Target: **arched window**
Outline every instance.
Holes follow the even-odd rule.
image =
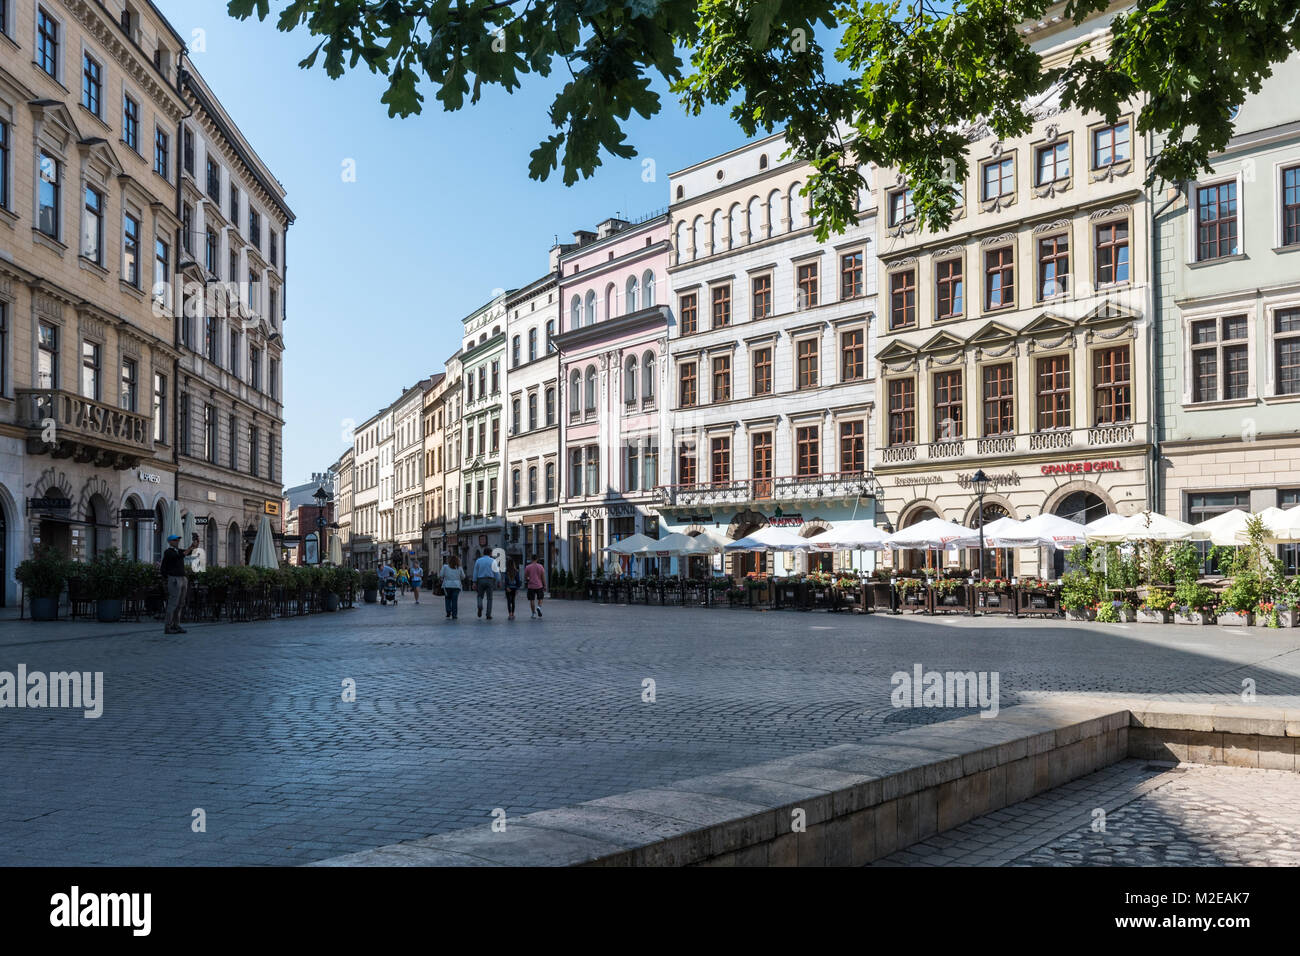
[[[219,543],[219,530],[214,517],[209,516],[205,528],[205,546],[207,564],[214,567],[218,565]]]
[[[585,409],[590,412],[594,412],[597,408],[596,391],[597,375],[595,366],[589,366],[586,373],[586,398]]]
[[[122,548],[122,552],[125,557],[131,560],[143,560],[140,550],[140,522],[134,519],[120,517]],[[132,495],[127,498],[123,505],[123,509],[136,510],[141,508],[141,504],[138,498]],[[4,559],[4,541],[0,537],[0,559]],[[3,516],[0,512],[0,531],[3,531]],[[0,561],[0,571],[3,571],[3,560]]]
[[[536,392],[531,392],[528,397],[528,427],[529,431],[537,429],[537,402],[538,400]]]
[[[709,251],[714,254],[727,249],[726,238],[726,219],[721,209],[715,209],[711,217],[710,236],[711,245]]]
[[[159,561],[165,549],[164,531],[167,509],[164,502],[160,499],[155,506],[155,519],[153,523],[153,546],[151,560]]]
[[[581,301],[578,295],[574,295],[571,302],[571,315],[570,330],[582,327],[582,320]],[[548,337],[548,347],[549,345],[549,335]]]
[[[530,466],[528,473],[528,504],[535,504],[537,500],[537,480],[538,476],[536,466]]]
[[[745,215],[745,206],[738,202],[731,207],[728,226],[729,238],[729,248],[734,248],[740,245],[745,241],[744,237],[745,227],[744,223]]]
[[[616,290],[614,285],[611,281],[605,288],[604,295],[604,314],[606,320],[612,318],[616,312],[615,298],[616,294]]]
[[[648,351],[643,355],[642,381],[642,396],[645,400],[653,401],[655,397],[655,372],[656,362],[654,352]]]
[[[546,343],[547,353],[550,354],[555,351],[555,347],[553,341],[555,326],[554,320],[549,320],[546,324]]]
[[[768,157],[765,153],[760,155],[759,162],[759,166],[760,170],[768,168]]]
[[[637,400],[637,358],[632,354],[626,358],[624,374],[624,402],[630,404]]]
[[[798,194],[803,185],[797,181],[792,183],[787,197],[788,207],[787,216],[792,231],[801,228],[806,224],[803,214],[803,198]]]
[[[516,367],[520,364],[521,350],[521,337],[517,335],[512,338],[511,359],[511,366]]]
[[[705,252],[706,245],[705,226],[705,219],[701,216],[697,216],[694,221],[692,236],[692,258],[696,258]]]
[[[238,524],[232,522],[227,531],[227,551],[226,562],[227,566],[239,566],[243,564],[242,541]]]
[[[545,417],[546,425],[550,426],[555,423],[555,389],[552,387],[547,387],[545,394]]]
[[[625,314],[635,312],[638,308],[638,294],[639,288],[636,276],[632,276],[628,278],[626,285]]]
[[[596,320],[596,292],[593,290],[587,292],[585,307],[585,324],[589,326],[594,324]]]
[[[528,361],[531,362],[537,359],[537,330],[534,328],[529,330],[528,335]]]
[[[521,408],[521,403],[519,398],[512,399],[511,408],[512,413],[511,420],[511,434],[518,434],[520,430],[521,420],[520,416]]]
[[[747,228],[748,232],[747,241],[752,243],[761,237],[763,218],[763,203],[759,196],[755,196],[750,199],[747,211]]]
[[[655,278],[653,270],[646,270],[642,277],[643,299],[643,308],[652,308],[656,303],[656,299]]]
[[[679,263],[687,260],[689,246],[687,236],[687,226],[684,220],[677,223],[675,235],[675,241],[676,261]]]
[[[774,190],[769,194],[766,211],[767,221],[767,236],[773,236],[778,234],[781,228],[782,208],[782,197],[779,190]]]
[[[679,200],[684,198],[684,188],[682,185],[678,185],[676,191],[676,198]]]
[[[555,500],[555,463],[547,463],[545,467],[545,500],[548,502]]]
[[[511,496],[512,506],[517,507],[520,503],[520,487],[521,475],[520,470],[517,468],[512,470],[511,477]]]
[[[570,381],[570,415],[573,416],[579,414],[582,408],[581,381],[581,373],[576,369],[572,371]]]

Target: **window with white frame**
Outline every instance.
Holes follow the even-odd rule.
[[[1300,307],[1275,310],[1273,314],[1273,330],[1274,395],[1300,395]]]
[[[1193,320],[1190,325],[1190,400],[1195,403],[1243,399],[1248,397],[1250,386],[1249,363],[1248,318],[1244,314],[1224,317]]]

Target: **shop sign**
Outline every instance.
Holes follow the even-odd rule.
[[[941,484],[943,480],[939,475],[925,475],[923,476],[900,476],[894,480],[895,486],[904,487],[934,484]]]
[[[264,514],[272,516],[280,516],[280,502],[272,501],[264,501]]]
[[[160,477],[159,475],[142,471],[137,471],[138,480],[156,484],[160,484]]]
[[[1003,473],[985,474],[989,481],[993,486],[1011,485],[1020,486],[1020,476],[1016,473]],[[973,475],[969,473],[958,473],[957,479],[958,484],[964,489],[969,489]]]
[[[34,511],[70,511],[72,506],[71,499],[65,498],[56,498],[47,497],[43,498],[28,498],[28,509]]]
[[[151,520],[156,519],[156,513],[151,509],[122,509],[119,513],[120,517],[125,520]]]
[[[1044,465],[1040,468],[1043,475],[1050,475],[1092,473],[1122,470],[1121,463],[1116,460],[1103,460]]]
[[[776,515],[767,520],[770,527],[801,527],[804,523],[804,519],[800,513],[784,514]]]

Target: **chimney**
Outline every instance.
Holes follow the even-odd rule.
[[[578,230],[573,233],[576,245],[580,247],[595,241],[597,237],[596,233],[586,230]]]
[[[604,221],[598,225],[598,236],[602,239],[621,231],[629,225],[627,221],[617,218],[611,218]]]

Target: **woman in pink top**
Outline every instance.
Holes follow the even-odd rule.
[[[524,570],[525,585],[532,615],[538,618],[542,617],[542,602],[546,588],[546,578],[545,569],[539,560],[538,556],[534,554]]]

